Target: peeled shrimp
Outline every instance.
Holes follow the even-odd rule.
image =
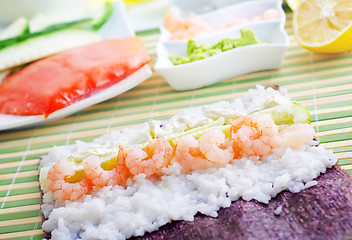
[[[190,14],[192,15],[179,21],[175,28],[171,38],[173,40],[181,40],[193,38],[213,32],[213,30],[211,26],[205,22],[200,18],[194,14]]]
[[[213,32],[213,28],[207,23],[193,13],[188,17],[181,19],[180,16],[180,11],[177,7],[172,7],[165,13],[163,25],[171,34],[171,40],[182,40],[192,38],[212,32]]]
[[[280,17],[280,13],[277,9],[273,8],[269,8],[260,15],[256,15],[251,17],[252,18],[241,18],[235,19],[227,23],[224,27],[225,28],[227,28],[241,25],[252,22],[262,21],[279,19]]]
[[[280,131],[279,135],[282,137],[283,141],[283,145],[287,147],[296,148],[303,145],[307,143],[314,138],[315,134],[314,128],[311,125],[307,124],[293,124]]]
[[[54,195],[57,199],[74,201],[78,199],[87,193],[92,189],[92,185],[86,176],[81,181],[73,183],[65,182],[66,178],[74,175],[75,171],[72,166],[66,160],[61,160],[57,162],[49,169],[47,179],[47,185],[49,189]]]
[[[201,169],[205,169],[211,167],[213,167],[215,164],[207,159],[206,158],[199,148],[199,143],[194,137],[190,135],[185,135],[187,136],[182,137],[178,143],[176,147],[175,156],[176,161],[179,162],[182,167],[187,170],[191,171]]]
[[[83,160],[83,167],[85,171],[87,178],[91,181],[93,185],[100,187],[113,185],[124,185],[128,177],[128,169],[123,165],[116,164],[116,165],[113,169],[109,170],[104,170],[101,166],[101,158],[98,156],[93,155],[89,156]]]
[[[181,40],[193,38],[213,32],[219,29],[215,29],[201,18],[193,13],[188,17],[181,19],[181,11],[176,7],[171,7],[164,15],[163,25],[171,34],[170,40]],[[280,13],[277,9],[273,8],[269,8],[262,14],[256,15],[249,18],[243,18],[235,19],[229,22],[222,27],[220,29],[236,26],[252,22],[266,20],[274,20],[280,18]]]
[[[238,18],[240,19],[235,19],[226,24],[224,28],[228,28],[241,25],[251,22],[246,18]]]
[[[257,15],[253,16],[250,20],[251,22],[262,21],[263,20],[261,15]]]
[[[234,155],[231,144],[229,139],[225,139],[225,135],[218,129],[214,129],[207,132],[207,133],[200,137],[198,142],[193,136],[189,135],[182,137],[176,147],[176,161],[178,161],[183,168],[190,171],[212,167],[225,164],[233,159]]]
[[[166,29],[172,33],[173,32],[174,32],[177,26],[177,24],[180,19],[181,12],[180,11],[177,7],[170,7],[166,13],[165,13],[163,21],[163,25]]]
[[[215,129],[210,130],[205,134],[199,138],[199,148],[202,153],[209,161],[217,163],[225,164],[232,160],[234,156],[234,152],[229,138],[225,138],[225,134],[220,130],[215,128]]]
[[[133,175],[137,175],[143,172],[146,176],[150,176],[156,173],[162,168],[168,166],[173,156],[174,152],[173,148],[170,145],[163,137],[161,137],[151,142],[146,146],[145,151],[140,148],[136,147],[132,147],[128,150],[126,155],[125,162],[126,166]]]
[[[244,155],[251,156],[263,156],[267,155],[271,153],[273,148],[277,147],[281,144],[281,139],[278,134],[278,129],[270,115],[254,115],[248,116],[241,117],[235,120],[231,123],[231,136],[234,143],[233,146],[237,158]]]
[[[280,17],[280,13],[277,9],[273,8],[270,8],[268,9],[262,14],[261,19],[264,20],[272,20],[279,19]]]

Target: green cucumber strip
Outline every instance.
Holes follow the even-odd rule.
[[[39,179],[41,191],[42,190],[48,189],[47,184],[47,179],[48,171],[50,170],[51,166],[47,166],[49,167],[42,167],[40,170]]]
[[[22,42],[28,39],[52,32],[74,27],[80,27],[89,28],[95,30],[99,30],[108,20],[112,14],[114,9],[114,6],[112,2],[107,2],[98,7],[98,10],[94,9],[89,11],[81,10],[70,12],[51,14],[53,15],[38,15],[32,19],[28,21],[24,18],[22,18],[12,24],[7,28],[11,27],[10,34],[7,33],[2,36],[0,31],[0,51],[3,49],[15,44]],[[14,25],[15,27],[11,26]]]
[[[22,17],[20,17],[11,24],[4,29],[0,31],[0,41],[12,38],[15,38],[20,36],[29,32],[28,21],[26,18]]]
[[[43,34],[53,32],[55,31],[64,29],[69,28],[80,26],[84,24],[89,23],[92,21],[92,18],[83,18],[85,19],[81,19],[70,22],[60,23],[52,25],[49,26],[42,30],[43,31],[37,32],[32,33],[30,34]],[[37,36],[39,35],[35,35]]]
[[[30,33],[30,31],[29,24],[27,24],[25,29],[23,31],[22,35],[25,35]]]
[[[67,28],[75,27],[80,26],[84,24],[89,23],[92,21],[92,18],[84,18],[82,19],[75,20],[68,22],[58,23],[50,25],[46,27],[40,31],[31,32],[30,34],[33,35],[46,33],[55,31]]]
[[[93,25],[92,28],[95,30],[99,30],[108,20],[112,14],[114,10],[114,6],[113,3],[109,2],[106,2],[105,5],[105,10],[103,15],[98,19],[96,21]]]
[[[310,124],[310,114],[308,110],[302,105],[298,103],[294,102],[291,103],[279,105],[266,109],[255,112],[252,114],[270,114],[272,117],[276,125],[287,124],[305,123]]]
[[[219,126],[223,126],[225,122],[225,118],[221,117],[220,118],[213,122],[209,124],[193,128],[181,132],[175,133],[165,136],[163,137],[173,146],[175,146],[180,138],[182,137],[190,134],[196,138],[198,138],[210,129],[210,128]]]
[[[41,58],[67,50],[72,48],[81,46],[95,42],[102,40],[97,32],[92,30],[76,29],[72,29],[71,28],[58,31],[50,32],[46,34],[41,34],[35,37],[27,39],[0,50],[0,71],[18,66],[37,60]]]
[[[62,11],[56,12],[49,14],[39,14],[30,19],[29,22],[30,32],[32,33],[37,32],[41,32],[45,31],[48,27],[60,24],[64,24],[74,22],[76,22],[80,20],[89,18],[93,20],[93,19],[94,18],[87,14],[87,12],[82,9],[77,9],[73,8],[75,9],[67,9],[66,11]]]
[[[63,23],[52,25],[46,28],[42,31],[40,32],[28,33],[28,32],[22,35],[4,40],[0,41],[0,51],[8,47],[17,43],[22,42],[28,39],[36,37],[50,33],[61,30],[70,28],[91,22],[92,21],[91,17],[86,19],[82,19],[75,21],[67,23]]]

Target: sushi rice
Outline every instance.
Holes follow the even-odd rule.
[[[257,156],[237,159],[222,167],[199,170],[186,174],[176,161],[172,161],[168,168],[163,169],[163,175],[158,179],[146,178],[144,174],[140,174],[127,181],[127,189],[120,186],[109,186],[98,189],[76,201],[64,201],[56,199],[50,191],[44,187],[46,181],[41,181],[43,192],[43,202],[41,209],[43,214],[46,219],[42,226],[43,230],[52,234],[52,239],[124,239],[134,236],[140,236],[156,230],[160,227],[174,220],[192,221],[198,212],[215,218],[219,209],[223,207],[229,207],[232,202],[241,198],[248,201],[253,199],[266,204],[281,191],[288,190],[295,193],[318,184],[314,179],[331,167],[337,162],[337,157],[329,150],[325,149],[312,139],[310,142],[295,149],[284,147],[274,149],[272,154],[259,161]],[[283,87],[278,91],[258,85],[256,89],[251,89],[240,98],[229,101],[223,101],[197,108],[187,109],[167,120],[154,120],[134,128],[127,128],[121,131],[113,131],[96,139],[91,143],[77,141],[75,145],[61,146],[55,146],[48,155],[42,157],[40,167],[44,169],[58,161],[83,152],[95,151],[106,152],[111,145],[131,145],[145,142],[151,138],[151,133],[158,137],[167,135],[214,122],[217,118],[222,117],[227,121],[239,116],[246,115],[255,111],[281,104],[289,103],[290,99]],[[41,179],[45,179],[45,170],[41,174]]]

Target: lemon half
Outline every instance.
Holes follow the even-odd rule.
[[[348,51],[352,49],[352,0],[301,0],[294,12],[293,21],[295,37],[301,46],[313,52],[326,53],[339,53]]]

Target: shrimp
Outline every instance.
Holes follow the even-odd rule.
[[[193,13],[189,16],[177,22],[179,23],[175,26],[174,31],[171,38],[173,40],[181,40],[188,39],[203,35],[208,33],[213,32],[213,30],[211,26]]]
[[[191,171],[201,169],[205,169],[211,167],[212,167],[216,164],[206,159],[206,158],[199,148],[199,142],[191,135],[187,135],[183,137],[182,137],[178,143],[176,147],[175,156],[176,161],[179,162],[182,167],[187,170]]]
[[[191,135],[187,135],[181,138],[179,142],[176,147],[176,161],[178,161],[183,168],[190,171],[209,168],[225,164],[232,160],[234,156],[234,153],[229,139],[225,139],[225,135],[218,129],[214,129],[207,132],[207,133],[200,137],[198,141]]]
[[[262,17],[261,15],[262,20],[272,20],[279,19],[280,17],[280,13],[277,9],[273,8],[270,8],[266,10],[262,15]]]
[[[209,131],[205,134],[199,138],[199,148],[201,152],[209,161],[222,164],[225,164],[232,160],[234,156],[234,153],[231,142],[229,138],[225,138],[225,134],[220,130],[216,128]]]
[[[251,22],[262,21],[263,20],[261,15],[257,15],[253,16],[250,20]]]
[[[172,33],[173,32],[174,32],[180,19],[181,12],[180,11],[177,7],[170,7],[166,13],[165,13],[163,21],[163,25],[166,29]]]
[[[307,143],[314,138],[315,134],[315,132],[312,126],[308,124],[293,124],[280,131],[279,135],[282,137],[283,141],[283,145],[287,147],[296,148],[303,145]]]
[[[83,160],[83,167],[85,171],[87,178],[91,181],[93,185],[98,187],[119,185],[123,186],[125,183],[128,177],[128,169],[123,165],[118,164],[118,160],[116,165],[113,169],[109,170],[104,170],[101,166],[101,158],[98,156],[93,155],[89,156]]]
[[[233,145],[236,157],[240,157],[244,155],[253,156],[258,156],[262,157],[271,153],[273,148],[278,147],[281,143],[281,139],[278,134],[278,129],[270,115],[254,115],[250,116],[244,116],[239,118],[235,120],[231,123],[231,136],[234,144]]]
[[[241,25],[251,22],[246,18],[238,18],[240,19],[235,19],[226,24],[224,28],[228,28]]]
[[[151,142],[146,146],[145,151],[140,148],[136,147],[132,147],[128,150],[126,155],[125,162],[126,166],[133,175],[137,175],[143,172],[147,177],[159,172],[160,169],[169,165],[172,158],[174,154],[174,151],[170,144],[162,137],[161,137]]]
[[[166,13],[164,17],[163,24],[166,29],[171,33],[171,40],[182,40],[196,37],[213,31],[213,28],[207,23],[199,17],[193,13],[188,17],[181,19],[180,17],[181,13],[179,9],[175,7],[171,7]]]
[[[74,201],[78,199],[87,193],[92,189],[92,185],[86,176],[78,182],[72,183],[66,182],[66,178],[74,175],[75,171],[72,166],[66,160],[61,160],[57,162],[49,169],[47,179],[47,185],[49,189],[54,195],[57,199]]]

